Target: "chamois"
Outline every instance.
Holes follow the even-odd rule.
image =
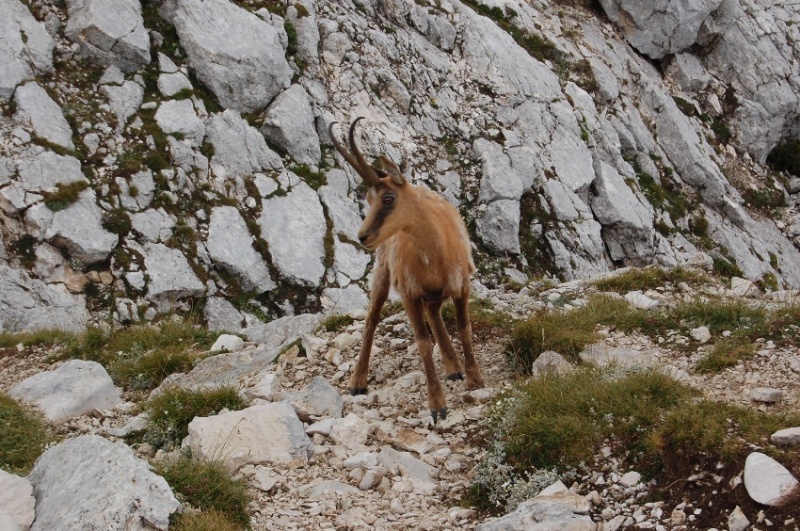
[[[369,165],[355,144],[354,133],[357,123],[364,118],[359,116],[350,126],[348,137],[351,153],[340,144],[333,132],[335,122],[330,124],[329,133],[336,149],[361,177],[368,187],[367,198],[370,209],[358,233],[361,244],[370,251],[376,250],[376,266],[363,340],[356,367],[350,381],[350,391],[353,395],[366,393],[371,349],[382,306],[388,298],[390,286],[395,288],[409,317],[426,376],[428,403],[434,421],[447,415],[446,400],[433,362],[433,346],[425,318],[425,314],[440,350],[448,380],[464,380],[464,374],[441,315],[442,304],[450,297],[454,302],[458,332],[462,344],[467,389],[482,388],[484,381],[473,351],[468,307],[471,274],[475,271],[467,229],[457,210],[435,192],[409,183],[395,164],[385,156],[380,156],[381,169]]]

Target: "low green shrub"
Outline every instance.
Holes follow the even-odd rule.
[[[163,476],[181,500],[207,514],[203,517],[192,518],[193,525],[210,525],[210,522],[221,521],[233,524],[233,529],[249,528],[250,518],[246,508],[250,501],[247,485],[244,481],[232,479],[219,463],[201,461],[185,455],[177,459],[156,464],[156,472]],[[185,529],[221,529],[214,527],[193,527]]]
[[[44,451],[48,444],[55,439],[47,427],[45,420],[40,414],[31,408],[23,405],[5,393],[0,393],[0,468],[9,472],[24,475],[30,471],[35,461]]]

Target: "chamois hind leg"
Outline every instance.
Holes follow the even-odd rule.
[[[404,298],[403,302],[414,332],[416,343],[421,357],[426,378],[428,403],[434,423],[440,415],[442,419],[446,418],[447,410],[445,397],[438,377],[433,359],[433,346],[430,334],[426,325],[424,314],[424,303],[420,298],[408,299]]]
[[[446,329],[441,313],[442,301],[425,303],[428,315],[428,321],[430,325],[437,343],[439,345],[441,357],[445,367],[445,373],[449,380],[463,380],[464,376],[462,370],[458,357]]]
[[[373,282],[373,286],[370,296],[370,303],[367,315],[362,343],[357,363],[350,382],[350,391],[352,395],[366,394],[370,356],[376,328],[381,318],[380,313],[382,307],[388,298],[390,287],[390,277],[388,268],[379,256]]]
[[[484,387],[484,382],[480,368],[474,354],[472,342],[472,332],[469,314],[469,296],[468,292],[458,298],[454,298],[454,303],[456,311],[456,318],[458,331],[461,342],[464,355],[464,363],[466,374],[466,387],[469,389],[476,389]]]

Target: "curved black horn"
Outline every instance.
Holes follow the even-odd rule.
[[[339,142],[333,132],[333,126],[339,122],[332,122],[329,126],[329,135],[336,149],[362,178],[368,185],[373,186],[379,183],[379,178],[372,167],[368,165],[361,154],[354,145],[353,132],[355,125],[361,118],[359,118],[350,126],[349,137],[350,146],[353,146],[356,156],[352,154],[343,146]]]

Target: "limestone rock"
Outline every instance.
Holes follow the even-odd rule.
[[[772,443],[780,445],[793,446],[800,444],[800,427],[793,427],[779,430],[771,435],[770,440]]]
[[[287,400],[292,406],[301,420],[308,420],[314,417],[325,417],[342,418],[343,404],[343,399],[337,390],[323,377],[317,376],[304,388],[298,392],[291,395]]]
[[[214,262],[238,278],[244,291],[253,291],[258,294],[274,289],[276,285],[272,279],[266,264],[260,254],[253,247],[254,237],[250,234],[246,222],[235,206],[219,206],[212,210],[209,224],[207,246],[209,255]]]
[[[24,401],[31,403],[41,410],[45,417],[53,423],[60,423],[74,417],[89,413],[95,409],[112,409],[122,403],[119,392],[103,366],[96,362],[80,360],[70,360],[55,370],[39,373],[13,386],[9,395]]]
[[[158,209],[149,209],[139,213],[135,213],[130,216],[132,229],[142,236],[146,242],[158,243],[168,241],[172,235],[172,229],[175,225],[177,221],[176,217],[167,213],[162,207]]]
[[[286,60],[278,32],[275,28],[255,15],[225,0],[177,0],[174,18],[174,24],[182,45],[197,76],[216,96],[223,107],[246,113],[264,108],[274,97],[289,86],[292,72]]]
[[[779,389],[760,387],[752,390],[749,395],[751,400],[758,402],[771,403],[769,404],[780,402],[783,398],[783,392]]]
[[[169,516],[177,510],[179,505],[166,481],[151,471],[149,465],[135,456],[133,450],[122,442],[112,443],[97,435],[83,435],[53,446],[39,458],[29,476],[36,499],[36,519],[30,531],[65,531],[75,529],[90,531],[123,531],[152,529],[166,530],[169,525]]]
[[[241,351],[244,347],[244,341],[238,336],[227,334],[223,334],[219,336],[210,349],[210,352],[219,352],[223,351],[228,352],[236,352]]]
[[[186,297],[197,297],[204,293],[205,287],[193,272],[186,258],[180,250],[170,248],[160,243],[148,243],[140,248],[144,261],[146,270],[149,277],[147,297],[151,300],[168,306],[175,300]]]
[[[208,120],[206,130],[208,140],[214,148],[214,154],[211,159],[211,168],[215,176],[222,180],[234,178],[245,178],[262,171],[279,170],[283,167],[280,157],[268,147],[264,138],[257,129],[251,126],[235,111],[229,109],[214,115]]]
[[[35,499],[33,496],[33,487],[27,479],[11,474],[0,469],[0,515],[8,515],[20,529],[27,530],[32,523],[35,517]],[[0,529],[2,529],[2,523],[0,523]]]
[[[144,96],[144,89],[140,84],[133,81],[128,80],[119,85],[107,84],[100,85],[100,93],[108,99],[109,104],[117,119],[117,129],[120,130],[125,127],[129,118],[133,116],[138,110],[142,104]]]
[[[800,483],[784,466],[763,453],[753,452],[746,459],[744,471],[744,484],[749,496],[758,503],[770,506],[780,506],[784,497],[800,489]]]
[[[675,1],[666,2],[658,5],[638,2],[634,0],[601,0],[601,4],[611,20],[618,25],[633,47],[654,59],[661,59],[666,55],[681,52],[696,42],[701,26],[710,13],[717,9],[722,0],[706,0],[689,4]]]
[[[658,359],[654,350],[644,350],[644,351],[623,347],[616,347],[601,343],[587,346],[580,354],[581,360],[585,363],[591,363],[601,366],[616,364],[627,367],[651,367],[657,364]]]
[[[14,95],[14,99],[17,109],[15,120],[22,123],[30,124],[36,136],[64,148],[73,150],[72,131],[59,106],[37,82],[31,82],[18,87]]]
[[[134,71],[150,63],[150,38],[143,22],[141,4],[135,0],[68,0],[67,5],[69,18],[64,32],[68,38],[79,45],[83,56],[92,58],[104,67],[113,64],[125,71]]]
[[[242,328],[244,321],[244,317],[228,300],[221,297],[209,297],[204,308],[204,315],[206,319],[209,330],[218,331],[236,332]]]
[[[378,455],[378,463],[390,470],[397,468],[403,477],[408,479],[412,484],[415,491],[424,494],[431,495],[435,493],[438,487],[436,479],[438,476],[438,470],[424,462],[418,459],[408,452],[401,452],[385,446]]]
[[[50,151],[42,151],[35,155],[23,157],[18,164],[19,182],[26,191],[46,191],[51,192],[56,191],[58,183],[64,185],[79,182],[88,182],[82,171],[80,161],[74,157],[66,155],[59,155]]]
[[[575,369],[573,365],[565,358],[556,352],[552,351],[545,351],[540,354],[533,363],[531,369],[531,375],[534,377],[539,377],[552,372],[556,374],[565,374]]]
[[[498,200],[490,203],[478,221],[477,227],[478,235],[487,246],[495,251],[516,254],[520,253],[519,234],[520,212],[519,202],[512,200]]]
[[[342,419],[337,420],[331,428],[329,436],[336,444],[351,450],[363,451],[372,429],[369,424],[357,415],[353,413],[350,413]]]
[[[322,293],[321,301],[326,312],[330,314],[347,314],[353,311],[362,310],[366,310],[369,302],[367,294],[358,285],[352,284],[345,288],[326,288]]]
[[[739,506],[736,506],[734,510],[731,513],[728,518],[728,527],[729,531],[745,531],[749,528],[750,524],[749,520]]]
[[[277,319],[268,323],[255,325],[245,328],[242,332],[249,341],[265,345],[270,347],[281,348],[301,337],[312,333],[319,325],[322,320],[321,315],[309,314],[302,314],[295,316],[289,316]]]
[[[194,146],[198,146],[202,141],[205,135],[205,125],[202,120],[198,117],[191,100],[187,99],[171,100],[165,102],[160,105],[155,115],[155,119],[160,128],[167,134],[180,134]]]
[[[318,285],[325,271],[323,260],[326,255],[324,240],[326,232],[325,216],[318,196],[313,189],[301,181],[285,196],[274,197],[265,201],[258,222],[262,229],[262,233],[269,245],[271,254],[275,264],[285,278],[294,283],[303,285],[314,286]]]
[[[287,464],[295,461],[304,462],[311,456],[311,442],[303,430],[303,426],[291,406],[282,402],[263,405],[253,406],[244,410],[225,413],[211,417],[197,417],[189,424],[189,433],[182,446],[191,450],[196,457],[219,460],[228,471],[234,472],[246,464]]]
[[[701,326],[693,329],[689,331],[690,336],[695,340],[703,344],[708,342],[712,337],[709,329],[705,326]]]
[[[307,93],[301,85],[292,85],[290,88],[279,94],[266,110],[261,131],[267,139],[290,154],[297,162],[314,165],[318,164],[321,156],[320,143],[314,124],[314,114]]]
[[[90,188],[81,192],[77,201],[63,210],[54,213],[50,224],[45,233],[45,238],[57,246],[66,250],[74,262],[80,266],[88,266],[106,260],[118,243],[119,237],[105,229],[102,224],[102,218],[103,214],[96,202],[95,192]]]
[[[17,86],[25,81],[33,79],[35,75],[51,72],[53,68],[52,53],[55,46],[53,39],[42,24],[33,16],[26,5],[18,0],[0,0],[0,10],[4,15],[0,24],[0,100],[6,102],[10,100]]]
[[[568,493],[545,496],[537,496],[521,504],[511,513],[499,518],[493,518],[475,527],[479,531],[498,531],[512,529],[522,529],[534,531],[544,531],[552,529],[557,529],[565,531],[598,531],[598,525],[593,522],[588,514],[589,510],[589,502],[583,497]]]
[[[58,329],[75,332],[83,331],[89,321],[89,315],[84,297],[71,295],[64,286],[46,284],[40,280],[31,278],[26,272],[14,269],[4,264],[0,264],[0,331],[15,332],[27,330]]]

